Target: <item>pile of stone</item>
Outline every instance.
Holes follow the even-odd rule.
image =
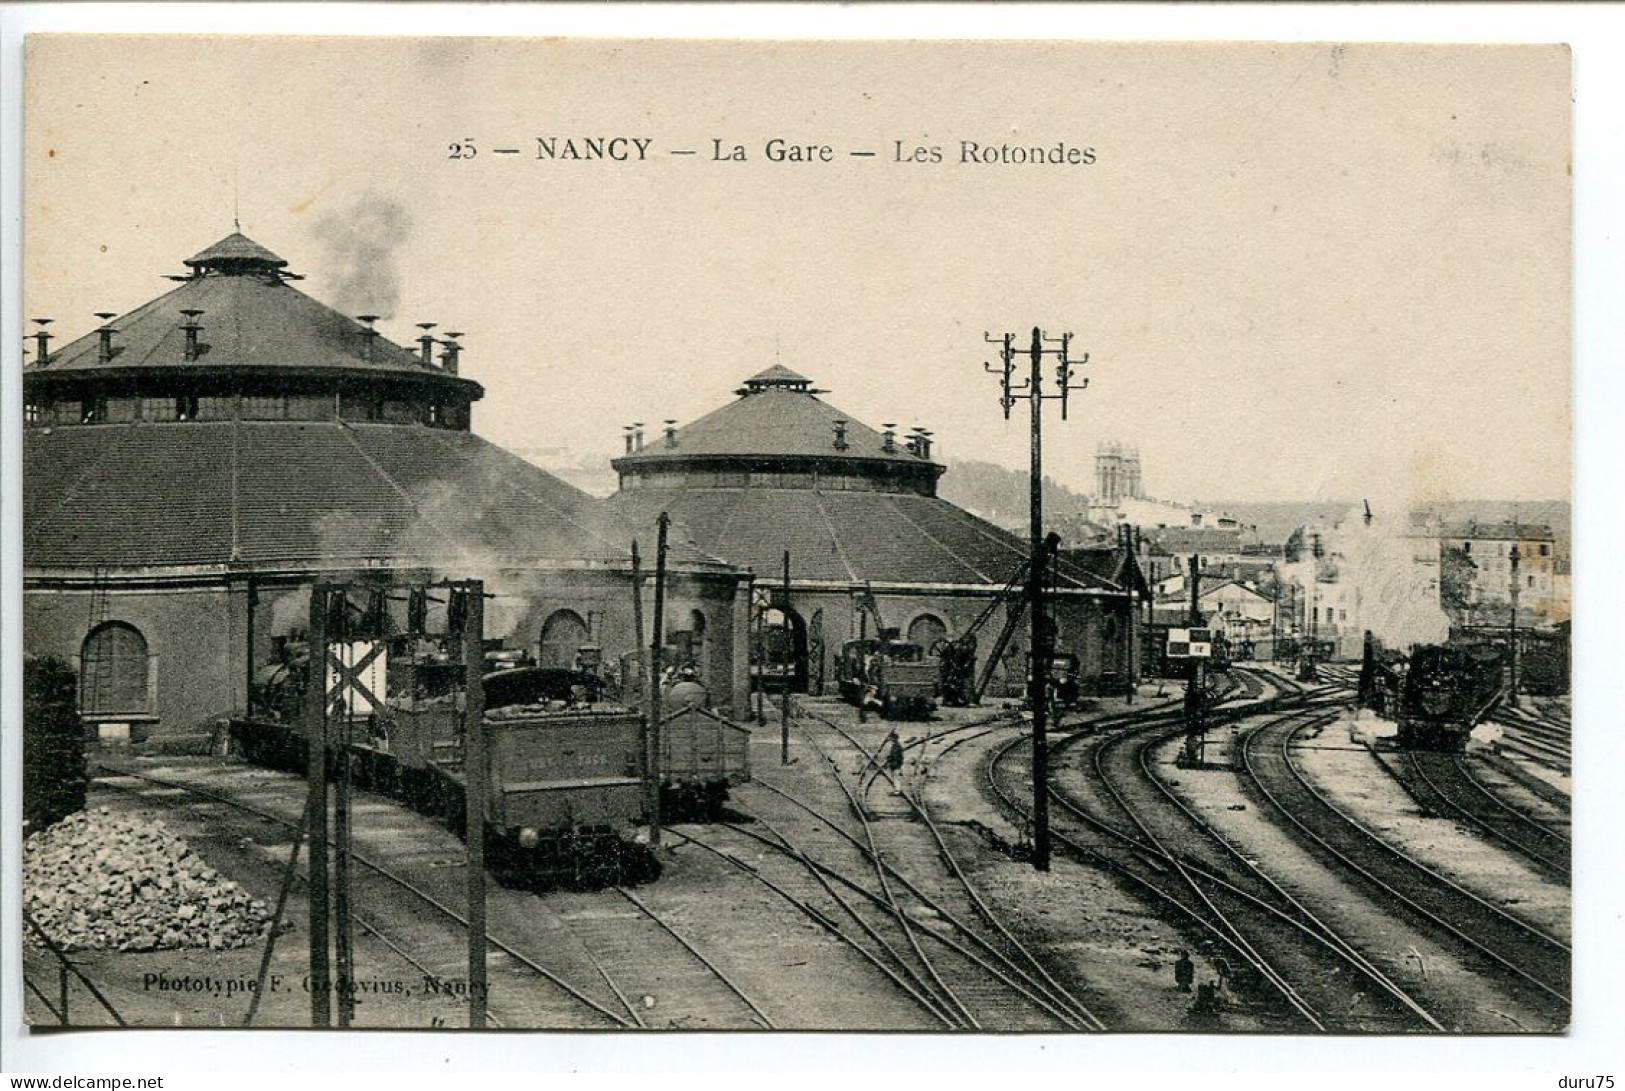
[[[79,812],[26,839],[23,856],[24,906],[55,943],[67,950],[89,949],[131,951],[182,948],[222,949],[246,946],[265,933],[271,916],[265,904],[211,868],[161,822],[113,815],[105,808]],[[24,929],[31,942],[39,942],[32,929]]]

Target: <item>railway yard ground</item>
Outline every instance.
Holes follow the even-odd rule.
[[[1392,746],[1391,726],[1356,710],[1337,671],[1310,685],[1253,666],[1235,671],[1199,767],[1181,763],[1180,683],[1142,686],[1133,702],[1102,698],[1067,716],[1051,737],[1053,868],[1041,874],[1029,864],[1030,724],[1014,705],[942,710],[929,722],[891,723],[830,698],[796,698],[783,765],[776,706],[752,734],[752,781],[735,789],[720,822],[665,828],[658,877],[622,887],[537,893],[488,882],[489,1022],[499,1028],[1127,1032],[1172,1030],[1367,1033],[1559,1033],[1567,1024],[1570,963],[1566,715],[1549,704],[1523,710],[1461,755],[1409,755]],[[463,1027],[467,1021],[464,845],[438,822],[364,792],[354,803],[355,1017],[360,1027]],[[256,1001],[265,941],[230,950],[75,952],[70,958],[107,1003],[71,982],[72,1024],[213,1027],[267,1025],[308,1025],[306,892],[297,870]],[[305,799],[299,778],[220,758],[144,757],[108,754],[90,792],[90,807],[164,822],[205,860],[267,905],[277,904]],[[54,1023],[55,984],[28,998],[35,1024]],[[882,743],[894,727],[904,750],[901,769],[882,768]],[[29,949],[30,979],[56,981],[49,955]],[[1535,742],[1498,745],[1503,731]]]

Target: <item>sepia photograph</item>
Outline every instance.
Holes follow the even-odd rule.
[[[1567,45],[622,39],[30,34],[22,111],[20,399],[20,835],[5,845],[22,912],[7,944],[31,1033],[81,1028],[1091,1035],[1565,1036],[1575,1020],[1573,753],[1573,58]]]

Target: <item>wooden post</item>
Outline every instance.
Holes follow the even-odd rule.
[[[1187,754],[1198,766],[1205,760],[1205,748],[1203,704],[1205,699],[1204,674],[1204,661],[1193,656],[1190,661],[1190,677],[1188,681],[1186,702],[1188,739]],[[1202,616],[1199,603],[1200,587],[1199,556],[1193,554],[1189,560],[1189,575],[1191,595],[1188,624],[1193,628],[1202,627]]]
[[[1049,871],[1051,856],[1047,775],[1047,687],[1049,664],[1047,622],[1043,598],[1045,567],[1042,486],[1042,333],[1036,326],[1032,333],[1030,385],[1030,460],[1029,529],[1030,567],[1028,589],[1029,608],[1031,616],[1029,698],[1032,708],[1033,839],[1033,863],[1036,870]]]
[[[781,765],[789,765],[789,730],[791,699],[791,690],[790,677],[785,677],[781,704]],[[781,611],[784,618],[786,633],[788,637],[794,633],[789,619],[790,613],[790,554],[787,549],[783,554],[783,574]],[[794,655],[794,644],[792,638],[790,648],[792,658]],[[792,664],[792,677],[794,672],[794,664]]]
[[[660,752],[662,702],[660,688],[663,669],[664,615],[669,517],[663,510],[657,520],[657,546],[652,631],[650,640],[651,656],[649,716],[645,759],[649,776],[656,786],[653,796],[653,806],[649,814],[651,847],[660,846],[662,819],[658,787],[661,781]]]
[[[462,640],[465,691],[464,712],[465,833],[467,850],[467,881],[469,1029],[485,1029],[488,1000],[485,850],[485,820],[489,773],[484,716],[483,669],[483,627],[484,581],[470,580],[459,585],[466,595]]]
[[[312,1027],[325,1028],[331,1026],[329,956],[327,746],[327,672],[328,656],[327,625],[328,585],[316,584],[312,586],[309,615],[310,644],[305,715],[307,747],[307,776],[311,829],[308,893],[309,968]]]
[[[859,612],[859,642],[857,650],[860,670],[857,680],[858,694],[858,718],[860,724],[867,724],[866,698],[867,678],[867,658],[865,654],[865,646],[867,639],[867,620],[868,612],[866,606],[860,605]]]
[[[337,1026],[342,1029],[350,1027],[354,1014],[353,921],[351,907],[350,871],[352,834],[350,804],[350,760],[348,748],[356,696],[348,694],[341,705],[334,757],[338,765],[334,771],[334,824],[333,891],[335,986],[337,993]],[[341,630],[339,637],[347,667],[354,665],[350,662],[348,632]]]
[[[639,695],[645,714],[640,720],[640,751],[642,756],[643,812],[651,831],[651,843],[655,843],[654,836],[660,810],[660,780],[652,717],[654,707],[649,692]],[[638,543],[634,541],[631,548],[631,565],[633,588],[633,616],[640,686],[648,687],[651,674],[649,667],[649,649],[646,644],[641,594],[641,564]]]

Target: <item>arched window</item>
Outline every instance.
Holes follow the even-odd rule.
[[[114,621],[102,624],[88,634],[81,648],[80,707],[82,714],[148,714],[151,710],[149,681],[150,663],[146,641],[139,631],[127,623]]]
[[[561,609],[549,616],[542,627],[538,660],[539,666],[568,668],[572,666],[579,648],[590,643],[588,626],[579,614],[570,609]]]
[[[946,624],[937,616],[927,613],[919,616],[910,622],[907,632],[907,641],[918,644],[928,652],[940,640],[946,638],[948,631]]]

